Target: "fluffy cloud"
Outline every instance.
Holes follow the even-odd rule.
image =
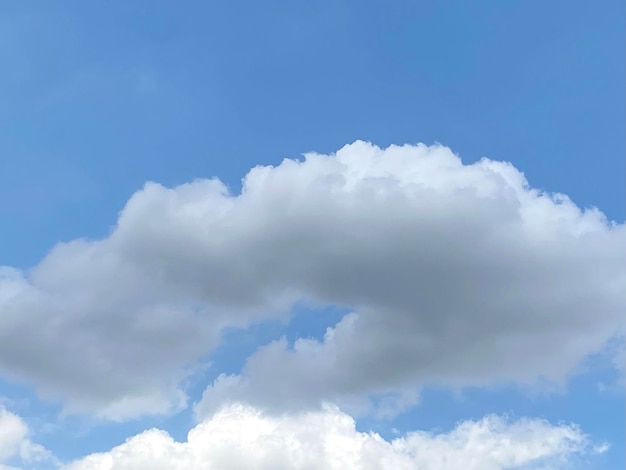
[[[109,452],[91,455],[66,466],[63,470],[177,470],[228,470],[283,469],[400,470],[404,469],[441,470],[495,470],[509,468],[544,469],[552,463],[566,469],[568,459],[577,455],[596,452],[584,434],[575,426],[564,425],[554,426],[544,421],[529,419],[514,421],[495,416],[488,416],[479,421],[465,421],[448,433],[413,432],[388,442],[376,434],[357,432],[353,419],[335,407],[327,406],[324,411],[270,418],[253,408],[238,404],[223,409],[211,418],[189,431],[187,442],[176,442],[164,431],[152,429],[131,438]]]
[[[28,430],[27,426],[20,417],[10,412],[0,405],[0,462],[7,460],[10,457],[18,453],[20,445],[26,437]]]
[[[219,180],[201,180],[170,189],[151,182],[129,199],[109,237],[96,241],[78,240],[58,245],[40,264],[27,273],[7,267],[0,274],[0,374],[36,384],[43,395],[64,400],[70,409],[91,410],[114,419],[184,407],[185,399],[181,386],[197,360],[214,348],[224,327],[238,327],[286,313],[299,301],[346,306],[355,311],[330,330],[323,342],[302,339],[291,348],[282,341],[267,346],[253,356],[240,377],[225,377],[205,394],[204,410],[213,410],[224,392],[249,400],[253,388],[257,403],[272,406],[280,402],[297,405],[373,393],[400,393],[403,401],[412,402],[411,389],[429,381],[457,385],[482,384],[500,380],[531,382],[539,378],[561,381],[583,357],[602,348],[605,342],[623,329],[626,309],[626,233],[624,225],[610,224],[597,209],[581,210],[565,196],[545,194],[529,187],[523,175],[510,164],[486,160],[465,166],[447,147],[416,145],[383,149],[358,141],[329,156],[309,154],[304,161],[286,160],[277,167],[256,167],[245,176],[242,193],[233,196]]]
[[[33,442],[28,438],[29,434],[29,430],[27,424],[17,415],[9,411],[0,404],[0,470],[19,470],[12,467],[2,464],[10,459],[17,458],[22,462],[31,466],[39,462],[55,462],[54,456],[42,446]]]

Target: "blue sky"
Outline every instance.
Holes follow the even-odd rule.
[[[308,411],[316,399],[331,400],[356,419],[358,431],[375,430],[388,440],[414,430],[449,433],[459,422],[494,415],[547,420],[555,433],[562,423],[576,423],[595,445],[611,443],[606,453],[577,452],[563,468],[620,469],[626,465],[623,374],[612,365],[624,326],[623,270],[625,205],[624,6],[620,1],[480,2],[318,0],[314,2],[191,1],[27,2],[0,2],[0,265],[18,270],[0,278],[0,293],[24,285],[19,302],[0,296],[0,338],[23,333],[22,347],[0,347],[0,405],[29,425],[29,441],[41,444],[65,464],[94,452],[105,452],[153,426],[182,442],[197,420],[212,419],[193,412],[203,394],[215,408],[229,395],[268,413]],[[378,323],[410,305],[409,280],[452,298],[467,265],[487,275],[484,266],[534,275],[518,287],[544,300],[516,302],[553,327],[558,341],[546,354],[562,357],[545,366],[524,348],[542,350],[548,334],[538,327],[509,349],[498,349],[509,362],[464,368],[441,363],[445,373],[409,365],[396,374],[348,374],[340,365],[361,370],[355,353],[384,365],[383,349],[372,348]],[[352,171],[376,166],[366,157],[377,147],[395,188],[410,175],[431,171],[382,149],[405,144],[412,159],[454,159],[447,147],[484,178],[459,170],[468,183],[448,182],[446,166],[419,181],[426,186],[436,179],[453,198],[458,184],[480,193],[495,172],[517,193],[533,242],[493,247],[503,260],[519,247],[518,263],[454,261],[452,253],[466,253],[459,239],[484,233],[459,211],[465,199],[423,199],[435,212],[433,231],[454,249],[431,245],[433,270],[420,282],[419,264],[396,270],[403,258],[392,247],[402,246],[412,254],[426,224],[410,201],[358,206],[365,196],[326,198],[311,181],[319,167],[331,174],[336,159]],[[187,393],[187,403],[165,412],[140,411],[116,420],[102,419],[102,408],[153,379],[169,398],[174,387]],[[265,357],[301,369],[319,366],[320,381],[342,383],[315,395],[264,365]],[[62,377],[111,350],[119,361],[75,379],[95,381],[103,369],[112,372],[111,389],[98,394]],[[477,164],[481,158],[508,162],[525,175],[531,188],[568,195],[572,203],[548,209],[533,200],[504,167]],[[379,393],[402,393],[418,387],[421,399],[384,419],[360,402]],[[234,196],[249,173],[248,199],[223,198],[205,184],[174,192],[142,189],[149,180],[169,188],[217,176]],[[226,254],[205,260],[199,238],[220,232],[213,212],[218,206],[240,211],[216,241]],[[117,366],[146,359],[132,344],[157,349],[175,348],[170,365],[118,371]],[[346,280],[361,268],[367,274],[369,252],[394,282],[383,290],[384,278],[363,277],[381,287],[360,291]],[[485,201],[467,207],[485,227],[501,227],[511,206],[496,207]],[[327,266],[316,242],[327,235],[340,260],[343,236],[361,240],[345,246],[370,247]],[[145,317],[165,330],[133,338],[135,312],[185,312]],[[143,277],[134,294],[110,279],[131,279],[136,267],[163,274],[162,285]],[[64,362],[63,355],[78,351],[60,344],[75,331],[90,352],[79,365]],[[283,158],[300,159],[308,152],[331,156],[323,163],[283,167]],[[574,204],[582,210],[597,206],[615,226],[581,215],[567,219]],[[297,269],[294,260],[340,279],[335,287]],[[263,391],[269,382],[286,390],[283,410]],[[436,353],[456,364],[481,348],[473,343],[472,349]],[[15,451],[4,463],[0,431],[0,463],[27,469],[40,465],[20,460]],[[254,261],[271,271],[266,290],[256,288],[267,275],[246,271]],[[319,358],[338,354],[336,371],[308,356],[320,346]],[[275,219],[286,200],[294,201],[294,219]],[[483,341],[506,345],[518,330],[511,329]],[[115,328],[131,332],[119,350],[109,335]],[[237,384],[211,385],[220,374],[234,374]],[[397,364],[420,362],[408,345]],[[436,265],[453,270],[435,284]],[[345,315],[355,309],[359,317],[354,330]],[[315,338],[300,351],[294,345],[298,338]],[[323,339],[328,327],[337,329],[336,341]],[[252,167],[274,165],[265,178]],[[53,251],[56,243],[89,240]],[[26,310],[42,297],[41,313]],[[342,211],[354,203],[354,221]],[[498,303],[493,312],[508,312],[508,304]],[[587,280],[584,271],[608,277]],[[167,324],[194,324],[190,331]],[[179,371],[196,366],[184,380]],[[421,306],[420,315],[439,315]],[[582,230],[588,237],[566,238]],[[148,369],[134,379],[127,374]],[[286,223],[273,232],[275,220]]]

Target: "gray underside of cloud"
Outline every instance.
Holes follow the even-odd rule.
[[[0,374],[34,384],[43,396],[60,400],[71,410],[95,412],[116,419],[185,407],[186,398],[181,385],[202,359],[216,347],[225,328],[241,328],[288,313],[297,301],[346,307],[353,312],[328,331],[322,342],[303,338],[290,347],[281,340],[258,349],[238,376],[222,377],[207,390],[199,411],[210,414],[228,396],[269,407],[315,405],[327,400],[354,399],[373,393],[396,393],[400,402],[413,403],[412,390],[425,384],[480,385],[501,381],[532,383],[538,380],[562,381],[586,356],[603,348],[607,341],[624,332],[626,305],[626,232],[623,224],[609,223],[598,209],[581,210],[565,196],[541,192],[529,186],[521,172],[509,164],[485,159],[467,166],[445,146],[409,145],[384,149],[358,141],[331,155],[308,154],[303,161],[286,160],[276,167],[254,167],[245,177],[241,194],[232,195],[219,180],[199,180],[170,189],[151,182],[129,199],[109,237],[99,241],[78,240],[58,245],[29,272],[6,267],[0,270]]]

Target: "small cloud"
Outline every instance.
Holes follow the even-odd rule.
[[[48,451],[45,447],[30,440],[29,436],[30,431],[27,425],[21,417],[9,411],[0,404],[0,470],[6,468],[2,463],[17,458],[24,464],[30,464],[44,462],[51,462],[58,465],[58,461],[52,452]]]

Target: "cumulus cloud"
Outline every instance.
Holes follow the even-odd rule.
[[[36,384],[42,395],[64,400],[68,407],[120,419],[141,413],[169,411],[186,405],[181,386],[197,360],[213,350],[224,327],[245,327],[251,322],[286,314],[296,301],[343,306],[353,310],[319,342],[303,338],[292,347],[279,341],[256,352],[240,376],[219,379],[235,397],[249,399],[252,389],[259,404],[271,406],[281,401],[297,405],[373,393],[395,393],[407,403],[414,401],[410,391],[421,383],[484,384],[499,380],[531,382],[539,378],[561,381],[583,357],[602,348],[606,341],[623,330],[626,307],[626,234],[623,224],[609,223],[598,209],[581,210],[565,196],[547,194],[530,187],[522,173],[509,164],[485,159],[467,166],[445,146],[411,145],[383,149],[358,141],[331,155],[307,154],[304,161],[286,160],[276,167],[255,167],[244,177],[242,194],[231,194],[220,180],[199,180],[170,189],[151,182],[129,199],[109,237],[99,241],[76,240],[56,246],[43,261],[27,273],[7,267],[0,274],[0,374]],[[214,386],[205,393],[204,410],[215,410],[215,397],[225,394]]]
[[[55,457],[45,448],[29,439],[29,429],[26,423],[17,415],[9,411],[0,404],[0,470],[19,470],[14,467],[3,465],[11,459],[17,459],[23,463],[32,466],[40,462],[56,462]]]
[[[478,421],[464,421],[449,432],[437,434],[417,430],[389,442],[376,434],[356,431],[353,419],[334,406],[326,406],[323,411],[269,417],[249,406],[235,404],[221,410],[210,419],[198,425],[190,431],[186,442],[176,442],[164,431],[152,429],[135,436],[108,452],[90,455],[66,466],[63,470],[177,470],[231,470],[280,469],[351,470],[400,470],[404,469],[439,470],[493,470],[517,468],[532,469],[558,468],[546,466],[553,464],[564,470],[572,457],[600,452],[607,448],[596,449],[578,427],[571,425],[553,425],[542,420],[526,419],[515,421],[496,416],[488,416]]]
[[[27,426],[20,417],[10,412],[0,405],[0,462],[5,461],[10,457],[18,453],[20,445],[26,437],[28,430]]]

